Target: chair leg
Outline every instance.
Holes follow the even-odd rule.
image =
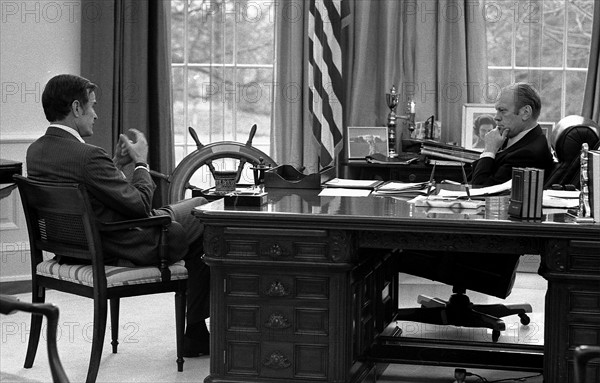
[[[42,324],[43,315],[38,313],[36,314],[32,314],[31,319],[31,324],[29,341],[25,360],[24,364],[24,368],[31,368],[34,362],[39,342]],[[32,287],[32,303],[45,303],[45,286],[38,286],[34,279]]]
[[[120,298],[114,298],[110,300],[110,308],[111,324],[111,328],[112,342],[111,340],[112,347],[112,351],[115,355],[117,353],[117,349],[119,342],[118,343],[119,322]]]
[[[106,327],[107,315],[107,300],[100,298],[94,298],[94,319],[93,334],[91,355],[90,359],[90,363],[86,380],[87,383],[94,383],[96,380],[99,368],[102,353]]]
[[[184,336],[185,324],[186,298],[185,288],[176,292],[175,297],[175,309],[176,331],[177,370],[179,372],[183,371],[183,366],[184,362],[183,353]],[[185,281],[182,283],[186,283]]]

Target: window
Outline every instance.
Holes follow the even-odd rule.
[[[275,17],[274,2],[243,0],[171,0],[171,7],[173,100],[174,104],[175,158],[177,163],[197,148],[186,127],[192,126],[198,134],[200,141],[204,144],[226,140],[246,143],[252,125],[257,124],[258,128],[252,145],[269,154],[269,144],[273,77]]]
[[[586,78],[591,38],[594,0],[531,0],[527,1],[505,0],[485,0],[485,15],[487,26],[488,58],[488,69],[489,83],[501,86],[520,81],[533,83],[540,92],[542,99],[542,112],[539,120],[557,123],[563,116],[581,113],[583,93]]]

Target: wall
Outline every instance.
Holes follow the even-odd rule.
[[[0,158],[25,162],[25,153],[30,143],[44,133],[48,124],[44,116],[41,101],[41,96],[45,83],[53,76],[62,73],[80,74],[80,36],[82,8],[80,0],[51,1],[39,0],[17,1],[1,0],[0,5],[0,81],[1,89],[0,112]],[[10,196],[0,201],[0,282],[30,279],[29,250],[27,232],[18,192],[14,191]]]

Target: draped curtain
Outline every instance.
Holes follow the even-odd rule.
[[[594,10],[592,36],[588,69],[584,96],[583,103],[582,115],[595,121],[596,122],[600,123],[600,5],[597,1],[594,6]]]
[[[311,169],[317,167],[318,149],[312,144],[313,140],[312,132],[309,127],[310,118],[307,105],[308,95],[308,89],[306,85],[308,81],[308,22],[309,2],[302,0],[292,0],[288,2],[276,4],[276,13],[275,70],[275,84],[272,114],[271,136],[271,153],[277,163],[293,165],[298,168],[307,167]]]
[[[151,168],[165,174],[170,174],[174,167],[171,79],[170,60],[171,55],[170,40],[170,2],[166,0],[155,1],[121,0],[82,0],[81,75],[98,84],[96,112],[98,116],[93,135],[88,142],[105,148],[109,153],[113,151],[118,135],[134,128],[144,133],[149,141],[149,164]],[[160,184],[155,194],[154,206],[166,204],[166,185]]]
[[[416,120],[421,122],[433,114],[442,124],[442,141],[461,142],[462,108],[464,103],[477,103],[487,101],[487,64],[485,24],[481,3],[477,0],[408,0],[404,1],[388,0],[369,1],[359,0],[343,0],[350,9],[342,39],[343,77],[345,87],[344,126],[386,126],[388,110],[384,95],[394,84],[401,95],[401,102],[413,97],[416,104]],[[305,105],[306,97],[307,36],[307,11],[302,1],[290,1],[293,5],[277,7],[276,80],[271,145],[275,159],[280,163],[305,166],[315,161],[317,153],[309,143],[310,134]],[[396,111],[401,114],[400,106]]]

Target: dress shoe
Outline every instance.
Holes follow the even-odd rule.
[[[188,337],[184,337],[184,341],[183,356],[188,358],[197,357],[210,355],[210,342],[209,338],[201,339],[193,339]]]

